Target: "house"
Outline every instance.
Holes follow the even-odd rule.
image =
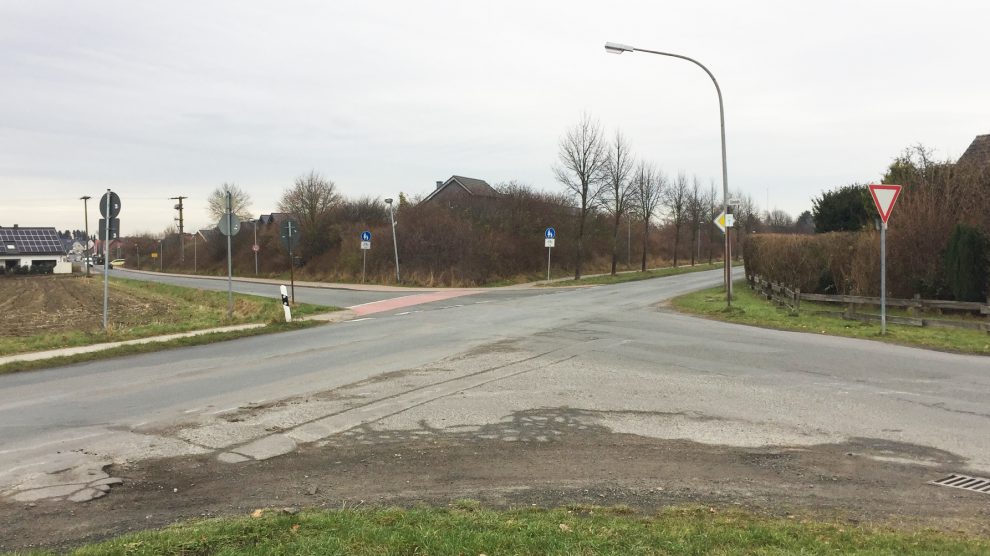
[[[219,228],[213,227],[215,228],[206,228],[198,230],[193,236],[193,241],[198,236],[200,240],[206,243],[220,236]]]
[[[979,171],[985,171],[990,170],[990,134],[977,136],[957,162],[957,167],[962,167]]]
[[[270,214],[262,214],[259,218],[258,223],[264,226],[272,224],[278,224],[290,217],[289,213],[272,213]]]
[[[12,228],[0,227],[0,264],[6,272],[20,266],[27,267],[50,267],[54,273],[63,274],[70,274],[73,268],[67,259],[66,250],[58,233],[54,227],[20,227],[15,224]]]
[[[435,190],[428,195],[421,203],[443,203],[453,207],[458,201],[474,199],[488,199],[498,197],[498,192],[484,180],[454,175],[444,182],[437,181]]]

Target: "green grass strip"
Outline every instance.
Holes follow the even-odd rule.
[[[112,278],[110,282],[110,296],[121,293],[127,293],[145,303],[158,303],[170,307],[170,311],[155,321],[129,325],[122,325],[114,321],[121,318],[118,312],[127,310],[115,307],[111,310],[109,332],[76,330],[19,337],[0,337],[0,356],[144,338],[247,323],[279,323],[284,317],[280,300],[275,297],[266,297],[237,293],[233,294],[235,309],[232,319],[227,317],[227,292],[197,289],[146,281]],[[339,308],[300,303],[292,306],[293,317],[297,317],[340,310]],[[91,286],[102,288],[102,281]]]
[[[578,280],[571,279],[539,284],[541,286],[550,287],[615,284],[671,276],[695,272],[699,272],[723,268],[722,262],[709,264],[705,263],[692,266],[669,267],[649,270],[645,272],[637,271],[619,273],[615,275],[601,275],[582,278]]]
[[[305,329],[326,324],[322,321],[294,321],[289,323],[272,323],[263,327],[241,330],[207,333],[159,342],[152,342],[119,346],[98,351],[29,361],[16,361],[0,365],[0,375],[4,374],[37,370],[67,365],[160,351],[177,348],[202,345],[248,337]]]
[[[734,287],[734,297],[731,309],[726,307],[725,290],[722,286],[681,296],[673,299],[670,304],[679,311],[724,321],[769,328],[875,340],[903,345],[970,354],[990,355],[990,333],[974,330],[933,328],[899,325],[888,323],[886,335],[881,335],[881,324],[847,320],[837,316],[813,314],[818,310],[837,310],[836,306],[802,302],[800,314],[794,314],[787,309],[779,307],[754,293],[745,281],[737,281]]]
[[[741,511],[704,508],[674,508],[649,517],[632,514],[628,509],[579,507],[548,510],[533,509],[502,511],[482,510],[474,504],[458,503],[449,508],[342,510],[289,514],[270,511],[256,518],[218,519],[181,524],[163,529],[132,534],[75,550],[76,555],[240,554],[249,555],[294,554],[347,555],[506,555],[569,555],[740,554],[861,554],[880,555],[987,554],[990,543],[984,538],[928,531],[906,532],[828,522],[761,517]]]

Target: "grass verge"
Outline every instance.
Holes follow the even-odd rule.
[[[673,307],[683,312],[735,323],[778,329],[876,340],[904,345],[971,354],[990,355],[990,335],[981,331],[957,329],[945,329],[896,325],[888,323],[886,335],[880,335],[880,324],[846,320],[840,317],[812,314],[817,310],[835,310],[835,306],[822,306],[818,304],[802,302],[800,313],[796,315],[758,296],[750,289],[745,281],[737,281],[733,290],[735,295],[731,309],[726,307],[724,287],[719,287],[700,291],[674,298],[670,303]]]
[[[290,323],[271,323],[263,327],[243,330],[208,333],[165,341],[119,346],[89,353],[61,356],[31,361],[16,361],[0,365],[0,375],[11,373],[30,371],[72,364],[161,351],[169,349],[202,345],[248,337],[303,329],[326,324],[320,321],[294,321]]]
[[[761,517],[738,510],[717,510],[713,508],[683,508],[667,510],[650,517],[635,515],[627,508],[570,507],[552,510],[531,509],[503,511],[484,510],[475,501],[460,501],[447,508],[344,510],[292,514],[273,511],[255,511],[252,517],[191,522],[155,531],[137,533],[77,549],[72,555],[204,554],[336,554],[359,555],[418,554],[560,554],[798,554],[986,554],[990,547],[988,539],[929,531],[906,532],[828,522]]]
[[[232,318],[227,317],[228,300],[226,292],[202,290],[146,281],[112,278],[110,282],[110,303],[108,332],[99,329],[99,318],[94,316],[86,321],[87,329],[81,326],[61,327],[38,334],[0,337],[0,356],[136,339],[245,323],[275,323],[283,320],[282,304],[276,299],[243,294],[234,294],[234,308]],[[293,317],[340,310],[335,307],[325,307],[301,303],[293,306]],[[89,282],[80,280],[76,285],[80,288],[98,289],[102,298],[102,279]],[[70,306],[45,309],[53,312],[71,310]]]
[[[692,266],[683,266],[662,268],[649,270],[645,272],[637,271],[619,273],[614,276],[608,274],[586,277],[576,280],[571,279],[539,284],[539,286],[546,287],[576,286],[583,285],[601,285],[614,284],[691,273],[723,268],[722,262],[709,264],[705,263]]]

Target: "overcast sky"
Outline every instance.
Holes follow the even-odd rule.
[[[708,66],[718,79],[725,98],[729,186],[752,196],[762,208],[780,208],[796,216],[825,188],[878,179],[891,159],[909,145],[922,142],[942,158],[958,158],[976,135],[990,133],[990,76],[986,35],[990,1],[721,2],[537,2],[409,2],[86,1],[4,0],[0,5],[0,225],[83,227],[82,195],[90,195],[90,229],[99,217],[94,201],[110,187],[122,197],[122,234],[159,233],[174,222],[173,196],[185,195],[187,229],[212,225],[205,211],[207,194],[224,181],[236,182],[252,196],[255,215],[275,211],[280,194],[300,175],[314,169],[333,181],[347,197],[428,194],[435,181],[457,174],[498,182],[515,180],[548,190],[559,190],[552,173],[561,134],[587,111],[609,130],[622,129],[638,154],[673,174],[681,171],[721,187],[717,99],[708,76],[685,61],[645,54],[606,55],[606,40],[692,56]]]

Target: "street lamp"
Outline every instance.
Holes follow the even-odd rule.
[[[400,277],[396,235],[395,223],[392,205],[394,199],[386,197],[385,202],[388,206],[390,219],[392,228],[395,257],[395,262],[397,283],[401,281]]]
[[[705,71],[711,79],[716,88],[719,104],[721,135],[722,174],[723,192],[723,210],[728,215],[728,197],[726,151],[724,109],[722,94],[717,81],[711,71],[698,61],[682,55],[638,48],[618,43],[606,42],[604,47],[608,53],[619,54],[626,52],[643,52],[682,59],[694,63]],[[732,293],[731,262],[729,255],[729,230],[727,226],[725,235],[724,256],[724,276],[727,306],[731,306]]]
[[[84,265],[86,268],[86,275],[90,277],[90,259],[89,248],[88,217],[87,201],[92,197],[89,196],[83,196],[79,199],[84,201],[84,209],[85,231],[86,236],[84,246]]]

